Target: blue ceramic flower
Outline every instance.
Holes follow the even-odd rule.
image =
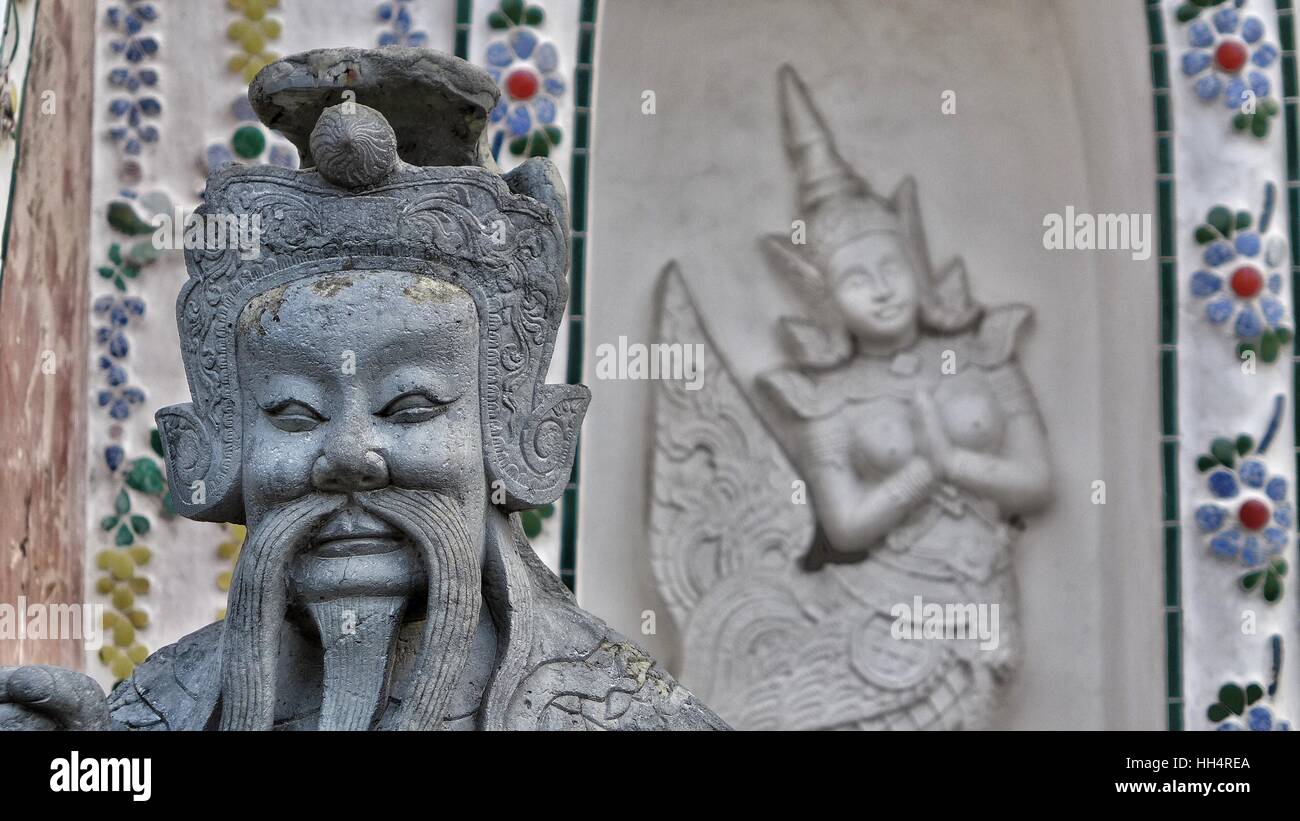
[[[156,54],[159,47],[157,39],[151,35],[143,33],[146,24],[156,21],[158,16],[157,8],[151,3],[138,0],[128,0],[127,4],[110,7],[107,12],[107,23],[122,36],[109,40],[112,53],[122,55],[128,62],[137,63]]]
[[[513,27],[503,38],[490,42],[486,54],[487,70],[504,92],[490,115],[490,121],[497,129],[492,142],[493,155],[499,157],[502,144],[509,137],[512,153],[545,156],[560,139],[563,131],[555,124],[558,116],[558,99],[566,92],[566,85],[559,73],[559,56],[555,44],[543,40],[528,26]]]
[[[1268,77],[1260,70],[1270,67],[1279,55],[1278,48],[1263,40],[1264,28],[1262,20],[1252,15],[1243,17],[1236,8],[1225,8],[1215,13],[1209,21],[1198,19],[1188,29],[1190,48],[1182,57],[1181,67],[1185,76],[1197,78],[1193,86],[1198,97],[1208,102],[1221,98],[1228,108],[1238,108],[1249,98],[1248,91],[1257,99],[1269,96],[1271,87]]]
[[[379,20],[389,25],[389,29],[381,33],[378,40],[379,46],[400,45],[421,47],[427,44],[428,36],[426,32],[412,30],[413,22],[408,6],[409,0],[391,0],[380,5],[378,12]]]

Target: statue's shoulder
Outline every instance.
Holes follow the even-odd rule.
[[[1005,365],[1013,359],[1033,318],[1032,308],[1022,304],[1008,304],[989,309],[985,312],[968,341],[970,358],[979,366],[990,369]]]
[[[109,709],[114,730],[201,730],[205,728],[217,702],[219,675],[219,649],[222,625],[218,622],[209,625],[157,651],[136,667],[132,675],[115,686],[109,696]]]
[[[726,730],[728,725],[671,676],[648,653],[569,600],[552,598],[539,616],[532,671],[520,684],[513,699],[511,726],[518,729],[569,730]]]

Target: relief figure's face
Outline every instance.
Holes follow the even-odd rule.
[[[874,343],[891,342],[907,336],[915,329],[918,315],[918,297],[916,273],[896,234],[888,232],[873,232],[854,239],[837,250],[831,258],[829,268],[833,299],[851,333],[860,340]]]
[[[313,494],[340,496],[349,501],[323,523],[297,560],[293,576],[299,595],[319,600],[354,594],[409,595],[422,576],[422,567],[404,534],[355,503],[356,495],[391,487],[435,493],[444,498],[464,517],[465,529],[481,543],[487,496],[479,408],[479,333],[475,303],[465,291],[431,277],[391,271],[349,271],[303,278],[258,296],[243,310],[238,324],[237,364],[242,402],[243,458],[242,489],[250,535],[276,506]]]

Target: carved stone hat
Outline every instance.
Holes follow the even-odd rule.
[[[240,312],[255,296],[296,279],[339,272],[384,269],[424,274],[460,286],[475,300],[480,324],[481,417],[488,479],[501,482],[508,512],[548,503],[560,495],[569,477],[578,431],[591,393],[583,386],[544,383],[567,296],[567,212],[563,182],[548,159],[534,158],[502,177],[487,151],[483,131],[499,91],[489,75],[464,61],[426,49],[388,47],[374,50],[344,49],[318,50],[288,57],[261,70],[250,87],[249,97],[261,120],[296,144],[305,168],[227,166],[210,175],[200,217],[255,216],[260,222],[260,244],[254,257],[233,240],[185,252],[189,277],[177,300],[177,317],[184,363],[193,402],[164,408],[157,412],[175,505],[185,517],[242,523],[240,402],[235,353],[235,330]]]

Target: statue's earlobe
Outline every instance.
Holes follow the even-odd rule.
[[[553,502],[562,494],[568,482],[576,453],[578,435],[592,394],[585,385],[541,385],[535,408],[521,425],[518,438],[512,441],[488,431],[487,460],[489,479],[495,488],[498,482],[505,495],[505,503],[500,506],[508,512],[533,508]]]
[[[155,415],[162,444],[173,506],[181,515],[192,520],[243,523],[243,512],[237,476],[220,476],[219,442],[216,437],[196,414],[190,402],[161,408]]]

